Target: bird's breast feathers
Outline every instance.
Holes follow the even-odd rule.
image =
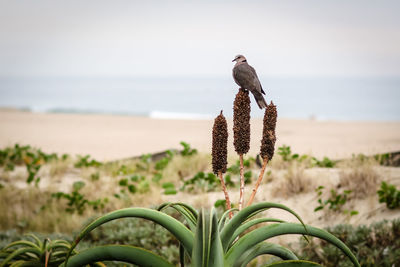
[[[240,86],[244,88],[249,90],[258,89],[258,91],[261,91],[261,86],[255,71],[254,68],[249,65],[245,63],[244,64],[236,65],[233,69],[233,77],[236,83]]]

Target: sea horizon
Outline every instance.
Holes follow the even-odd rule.
[[[71,113],[129,115],[141,116],[164,119],[213,119],[222,109],[227,117],[233,117],[232,106],[238,87],[230,76],[225,77],[27,77],[23,78],[13,77],[0,77],[0,108],[13,108],[35,112],[58,113]],[[278,107],[278,116],[283,118],[349,121],[400,121],[400,106],[397,101],[400,97],[400,77],[264,77],[259,77],[266,93],[265,98],[267,102],[273,101]],[[261,118],[264,114],[257,106],[251,94],[252,117]]]

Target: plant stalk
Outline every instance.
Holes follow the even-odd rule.
[[[222,172],[220,170],[218,173],[218,176],[220,180],[222,189],[224,193],[226,202],[226,209],[229,210],[231,209],[231,204],[227,189],[224,181]],[[229,218],[231,218],[233,217],[233,213],[231,212],[229,212]]]
[[[48,265],[50,254],[49,250],[48,252],[47,250],[45,253],[45,267],[49,266]]]
[[[247,204],[247,206],[249,206],[251,205],[253,201],[259,186],[260,185],[263,178],[267,163],[269,162],[268,157],[265,157],[263,161],[262,169],[261,170],[257,181],[251,195]]]
[[[239,206],[238,204],[239,212],[242,209],[244,196],[244,169],[243,158],[243,154],[241,154],[239,155],[240,163],[240,189],[239,202]]]

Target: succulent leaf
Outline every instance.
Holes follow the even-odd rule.
[[[288,249],[279,245],[265,242],[258,244],[252,248],[250,249],[240,257],[233,267],[246,267],[248,263],[250,263],[252,260],[261,255],[265,255],[266,254],[275,256],[280,258],[284,260],[298,260],[297,256],[291,251]]]
[[[292,214],[301,222],[305,230],[305,226],[301,218],[293,211],[289,208],[284,205],[275,203],[267,202],[262,202],[247,207],[237,213],[223,228],[221,232],[221,239],[223,247],[225,252],[229,249],[231,238],[234,233],[239,226],[247,220],[253,216],[267,209],[272,208],[277,208],[285,210]]]
[[[145,267],[152,267],[156,266],[161,267],[171,267],[175,266],[159,256],[149,251],[144,249],[131,246],[123,245],[108,245],[104,246],[99,246],[85,250],[75,255],[70,258],[67,264],[63,264],[59,267],[83,266],[94,263],[99,261],[103,261],[112,260],[125,262],[139,265]]]
[[[301,260],[291,260],[289,261],[283,261],[275,262],[275,263],[264,266],[265,267],[314,267],[318,266],[322,267],[323,266],[314,262],[307,261]]]
[[[90,232],[99,226],[110,221],[117,219],[129,217],[134,217],[146,219],[154,222],[162,226],[173,234],[182,244],[190,255],[193,247],[193,242],[194,234],[180,222],[172,217],[164,213],[155,210],[144,208],[127,208],[114,211],[100,217],[91,223],[87,226],[80,232],[75,240],[72,245],[67,257],[67,262],[71,252],[76,246],[79,242],[82,239]]]
[[[165,203],[159,207],[158,210],[161,211],[170,207],[174,209],[182,215],[185,219],[189,226],[190,230],[194,232],[196,228],[197,220],[198,215],[196,210],[194,210],[194,208],[189,205],[182,203]]]
[[[360,267],[360,265],[355,257],[350,250],[344,243],[334,236],[326,231],[321,229],[309,226],[306,226],[307,229],[305,229],[304,225],[291,223],[278,223],[280,224],[275,224],[261,227],[247,234],[242,237],[234,244],[232,246],[226,254],[226,264],[232,266],[238,260],[241,255],[259,243],[272,237],[284,235],[289,234],[297,234],[308,235],[320,238],[334,245],[342,251],[353,262],[354,266]]]
[[[193,250],[192,261],[192,265],[195,267],[219,267],[224,266],[224,255],[221,242],[219,235],[218,221],[214,208],[210,211],[205,211],[204,209],[200,212],[196,230],[195,241]]]
[[[270,222],[277,222],[282,223],[286,221],[272,218],[258,218],[246,222],[237,228],[233,234],[230,241],[230,243],[231,245],[233,241],[244,232],[253,226],[259,224],[259,223]]]

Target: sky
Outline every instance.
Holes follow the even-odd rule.
[[[281,76],[400,76],[400,0],[352,0],[322,1],[318,0],[240,1],[153,1],[115,0],[111,1],[95,0],[0,0],[0,77],[119,76],[216,76],[231,75],[232,60],[236,54],[244,54],[260,75]]]

